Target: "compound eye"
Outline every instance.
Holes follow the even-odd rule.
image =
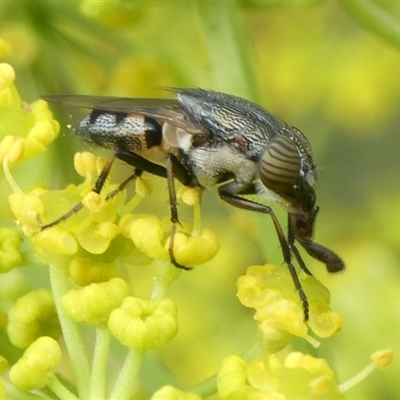
[[[295,143],[287,137],[283,135],[278,135],[272,139],[261,158],[260,163],[260,178],[263,184],[269,189],[276,193],[284,193],[292,190],[295,185],[300,181],[301,159],[299,152]]]

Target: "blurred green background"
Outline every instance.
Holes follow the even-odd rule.
[[[69,93],[102,94],[138,97],[164,95],[159,86],[192,86],[222,91],[254,100],[306,134],[312,145],[320,173],[318,193],[321,210],[316,228],[316,241],[333,249],[344,258],[348,270],[336,276],[329,276],[322,265],[305,256],[307,264],[315,274],[331,291],[333,308],[343,316],[344,323],[342,332],[324,342],[315,354],[327,358],[343,383],[367,364],[371,353],[382,348],[394,348],[396,358],[400,350],[400,115],[400,3],[292,1],[163,2],[159,1],[61,2],[0,2],[0,36],[12,46],[2,60],[13,65],[17,74],[16,84],[24,101],[32,102],[41,94]],[[270,219],[230,207],[219,200],[216,192],[211,190],[204,197],[203,224],[218,233],[223,245],[216,259],[190,273],[184,273],[172,288],[171,297],[177,300],[180,312],[180,333],[159,355],[169,370],[184,384],[192,385],[215,373],[225,355],[242,353],[254,342],[255,328],[251,310],[244,309],[236,299],[236,279],[249,265],[270,261],[283,266],[278,243]],[[70,122],[69,112],[52,107],[62,124],[62,136],[51,146],[51,152],[13,169],[17,180],[24,188],[44,181],[54,188],[79,179],[72,171],[73,152],[85,148],[66,127]],[[388,369],[377,372],[346,394],[346,399],[400,399],[400,361],[396,360]],[[155,179],[155,194],[139,209],[147,212],[164,207],[167,216],[166,182]],[[151,285],[151,273],[142,268],[129,272],[136,294],[146,296]],[[150,390],[157,388],[150,359],[143,375]],[[6,202],[10,190],[2,179],[1,202]],[[285,226],[285,213],[275,206],[278,215]],[[191,212],[183,207],[182,213],[189,222]],[[35,277],[39,287],[42,274]]]

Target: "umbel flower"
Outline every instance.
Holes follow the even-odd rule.
[[[9,197],[10,209],[17,223],[0,228],[0,272],[11,274],[23,266],[37,265],[48,269],[50,288],[15,285],[16,290],[3,299],[1,321],[6,330],[10,346],[17,351],[11,357],[7,352],[0,357],[0,371],[3,377],[0,386],[0,398],[33,399],[44,395],[48,398],[69,399],[129,399],[140,392],[139,379],[145,355],[164,346],[178,334],[178,304],[168,296],[169,289],[181,272],[171,264],[168,254],[170,223],[153,215],[132,213],[137,205],[151,193],[151,181],[144,177],[135,179],[135,194],[130,200],[117,184],[108,181],[100,195],[90,191],[107,160],[86,152],[76,154],[74,160],[75,169],[83,179],[79,185],[70,184],[65,189],[50,190],[42,186],[34,187],[26,192],[20,189],[11,172],[13,165],[27,161],[44,152],[58,134],[59,126],[42,100],[23,106],[13,83],[15,75],[11,65],[0,63],[0,158],[4,174],[13,192]],[[303,286],[309,297],[311,321],[305,324],[303,309],[287,270],[269,264],[262,266],[252,266],[238,281],[238,296],[242,304],[255,309],[255,317],[259,327],[258,353],[247,357],[229,356],[222,364],[218,376],[188,390],[167,385],[159,387],[147,396],[153,400],[166,399],[198,400],[216,392],[221,399],[342,399],[342,389],[327,361],[297,352],[283,356],[278,352],[289,345],[295,336],[305,339],[315,346],[320,345],[308,330],[321,338],[329,337],[341,329],[341,317],[329,308],[330,294],[314,277],[301,276]],[[180,188],[179,197],[183,203],[194,207],[194,227],[182,221],[174,241],[174,253],[178,262],[192,268],[213,258],[219,249],[218,239],[212,231],[201,228],[200,207],[200,192],[192,188]],[[122,272],[125,265],[155,265],[155,274],[150,295],[146,298],[137,297]],[[119,353],[124,348],[124,361],[117,365],[112,355],[117,343]],[[41,228],[67,213],[69,217],[45,230]],[[390,363],[390,351],[379,357],[381,366]]]

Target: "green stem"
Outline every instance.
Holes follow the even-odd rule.
[[[199,0],[198,5],[208,51],[214,83],[217,89],[224,92],[231,93],[251,99],[255,101],[259,100],[259,96],[257,88],[255,76],[252,66],[251,42],[249,38],[248,31],[240,15],[240,3],[237,1],[205,1]]]
[[[346,10],[351,14],[353,18],[359,22],[362,26],[376,34],[391,44],[400,48],[400,24],[399,20],[381,7],[378,1],[354,0],[341,0],[341,3]]]
[[[196,236],[201,234],[202,223],[201,214],[201,202],[198,202],[200,203],[194,205],[193,208],[193,226],[192,235],[195,236]]]
[[[181,270],[172,265],[173,264],[169,261],[154,259],[153,263],[156,267],[156,275],[154,279],[154,283],[151,298],[153,300],[165,298],[171,286],[179,276],[181,272]]]
[[[340,393],[344,393],[364,380],[376,369],[376,366],[372,363],[368,365],[361,371],[358,374],[347,381],[339,385],[339,387]]]
[[[140,370],[143,360],[143,353],[135,350],[130,350],[124,364],[114,388],[109,398],[111,400],[125,400],[130,398],[133,385],[138,374]]]
[[[58,399],[65,400],[78,400],[76,396],[72,393],[71,393],[54,375],[48,385],[49,388],[56,394]]]
[[[196,394],[202,398],[206,398],[209,397],[213,395],[217,392],[217,376],[215,375],[203,381],[197,385],[192,387],[188,390],[191,394],[192,393]]]
[[[2,384],[4,387],[6,396],[5,398],[16,400],[44,400],[48,399],[51,400],[50,398],[41,394],[39,395],[34,394],[19,390],[11,383],[5,380],[2,380]]]
[[[97,328],[96,331],[96,338],[93,361],[92,371],[90,385],[90,398],[94,400],[100,400],[106,398],[106,382],[107,370],[110,347],[111,335],[109,330],[104,328]]]
[[[83,340],[78,324],[66,315],[62,306],[62,296],[69,290],[68,277],[66,270],[63,268],[59,268],[53,265],[50,265],[50,278],[54,299],[63,333],[63,337],[66,345],[73,369],[80,398],[88,398],[90,374],[90,368],[85,346]]]

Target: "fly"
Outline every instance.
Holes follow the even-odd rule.
[[[55,95],[43,96],[44,100],[55,103],[93,109],[78,125],[75,133],[83,139],[114,151],[97,180],[93,189],[96,194],[100,192],[115,160],[122,160],[135,168],[135,173],[125,183],[144,171],[167,179],[171,214],[171,239],[169,249],[170,261],[178,268],[189,269],[176,261],[173,250],[174,240],[178,217],[174,180],[180,181],[183,185],[201,188],[216,186],[221,199],[236,207],[270,215],[278,236],[284,260],[288,267],[304,308],[305,320],[309,318],[309,305],[292,261],[292,256],[307,274],[312,275],[302,259],[295,242],[302,246],[310,256],[324,263],[329,272],[333,273],[344,270],[344,263],[333,251],[313,241],[313,229],[319,208],[316,204],[315,181],[319,178],[309,142],[298,129],[287,124],[253,102],[234,96],[217,92],[192,89],[168,89],[175,95],[175,99],[149,99],[67,95]],[[263,195],[281,204],[288,212],[288,230],[285,234],[272,208],[244,197],[255,194]],[[83,207],[78,205],[73,210],[43,227],[43,229],[56,225]]]

